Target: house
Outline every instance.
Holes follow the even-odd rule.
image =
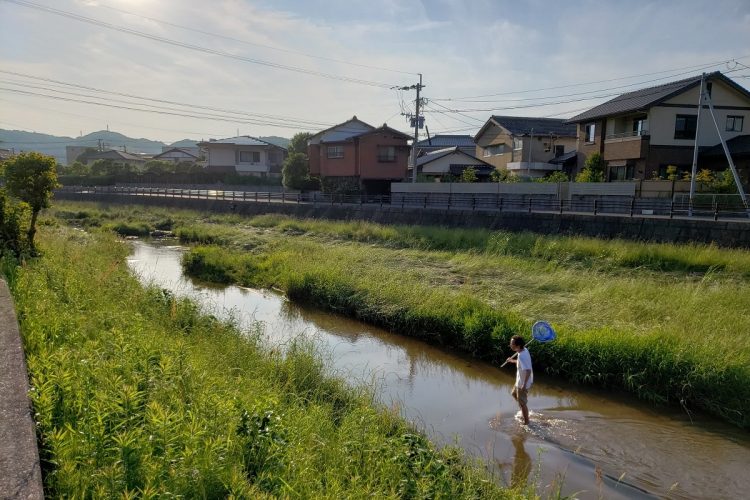
[[[132,166],[137,167],[144,165],[147,161],[151,159],[150,155],[135,154],[117,150],[107,150],[105,151],[92,151],[86,152],[79,156],[79,161],[85,164],[90,164],[99,160],[111,160],[116,163],[132,165]]]
[[[498,169],[505,169],[520,176],[535,177],[542,177],[552,172],[562,170],[562,165],[549,161],[576,150],[576,128],[574,124],[567,124],[565,119],[502,116],[492,115],[475,136],[476,156]]]
[[[428,152],[417,158],[417,172],[425,176],[432,177],[436,180],[447,180],[456,177],[460,177],[467,168],[473,168],[479,180],[489,180],[491,173],[495,170],[494,166],[475,157],[471,154],[467,153],[458,146],[455,146]]]
[[[242,175],[251,175],[263,177],[280,177],[283,163],[288,154],[286,149],[260,139],[249,136],[240,136],[224,139],[212,139],[207,142],[201,142],[197,145],[206,152],[206,171],[221,172]]]
[[[607,180],[646,179],[666,175],[667,166],[674,165],[683,173],[691,170],[696,135],[698,103],[701,75],[625,93],[572,118],[568,121],[577,125],[578,147],[578,169],[592,153],[600,153],[607,162]],[[705,74],[705,88],[711,99],[722,136],[726,140],[732,140],[747,132],[743,125],[750,120],[750,92],[719,72]],[[720,139],[707,106],[702,107],[698,144],[700,149],[720,147]],[[734,141],[737,146],[744,145],[744,141]],[[698,168],[703,164],[701,155]]]
[[[317,133],[308,140],[308,155],[311,175],[333,180],[341,184],[347,184],[369,193],[389,193],[390,183],[404,179],[407,175],[407,166],[410,149],[408,145],[411,136],[389,127],[385,124],[377,128],[358,119],[355,115],[352,119]]]
[[[417,157],[433,151],[441,150],[447,148],[457,147],[462,151],[472,156],[475,156],[476,146],[474,139],[471,135],[457,135],[440,134],[418,141],[417,144]]]
[[[193,163],[199,160],[198,148],[194,148],[195,152],[182,148],[166,148],[163,152],[154,156],[153,159],[156,160],[169,161],[176,164],[182,162],[189,162]]]

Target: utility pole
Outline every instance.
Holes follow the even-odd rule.
[[[696,125],[696,129],[692,164],[691,177],[688,212],[688,216],[692,216],[697,170],[697,163],[699,144],[699,140],[700,120],[703,103],[703,99],[705,72],[703,72],[701,78]]]
[[[529,150],[527,166],[527,176],[530,177],[530,170],[532,158],[533,139],[534,137],[534,130],[532,127],[530,133]]]
[[[402,90],[416,90],[415,112],[415,116],[411,117],[412,123],[414,127],[414,137],[412,147],[412,182],[416,184],[417,172],[417,145],[420,125],[423,125],[423,119],[420,115],[421,99],[420,94],[421,90],[424,86],[422,83],[423,74],[419,73],[419,83],[415,85],[400,87],[394,87],[395,89]]]

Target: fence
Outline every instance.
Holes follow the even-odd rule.
[[[101,186],[95,187],[67,186],[57,191],[61,193],[74,193],[82,196],[104,194],[138,197],[151,197],[218,200],[240,203],[293,203],[317,206],[323,205],[374,206],[396,208],[404,210],[454,210],[508,212],[610,215],[630,217],[684,217],[689,215],[691,206],[687,198],[666,199],[613,196],[562,198],[551,195],[528,195],[449,193],[396,193],[392,195],[357,195],[329,194],[317,192],[303,193],[271,192],[135,187]],[[727,219],[749,220],[750,211],[735,204],[723,203],[721,198],[702,197],[695,200],[692,207],[692,217],[712,220]]]

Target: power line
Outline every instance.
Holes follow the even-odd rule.
[[[602,80],[578,83],[542,88],[480,95],[445,98],[439,100],[458,100],[520,94],[567,88],[605,83],[661,74],[691,69],[696,71],[704,67],[708,67],[726,64],[733,62],[740,64],[738,60],[750,58],[750,54],[714,62],[713,64],[705,63],[697,65],[680,67],[661,71]],[[671,78],[674,76],[670,76],[666,78]],[[433,101],[439,99],[432,99]]]
[[[161,110],[182,112],[185,110],[165,106],[128,101],[106,97],[80,93],[57,89],[25,83],[19,83],[0,80],[0,83],[47,91],[67,95],[92,99],[104,100],[110,102],[130,105],[147,106],[154,109]],[[300,123],[295,120],[285,122],[274,119],[271,121],[263,121],[252,118],[241,118],[242,123],[261,125],[271,125],[284,126],[293,125],[302,128],[310,127],[308,123]],[[199,111],[191,111],[193,116],[203,118],[217,118],[226,119],[230,121],[238,120],[238,117],[203,112]]]
[[[605,89],[599,89],[582,92],[549,96],[543,96],[513,99],[493,100],[475,100],[455,98],[439,99],[431,99],[434,101],[456,101],[476,103],[491,103],[514,102],[534,101],[544,99],[554,99],[559,98],[580,96],[600,92],[604,90],[609,90],[622,89],[631,87],[635,87],[649,83],[666,80],[670,80],[676,77],[695,73],[695,69],[655,79],[647,80],[619,86],[609,87]],[[698,68],[699,71],[707,69],[716,65],[712,64]]]
[[[332,126],[328,123],[294,118],[281,115],[275,115],[232,110],[224,108],[220,108],[191,103],[152,98],[126,93],[108,90],[100,88],[71,83],[35,75],[5,70],[0,69],[0,73],[8,74],[36,80],[40,80],[65,86],[79,88],[85,90],[126,97],[180,106],[219,112],[224,113],[263,118],[293,121],[300,123],[305,123],[311,126]]]
[[[243,124],[262,125],[299,130],[308,131],[309,127],[304,127],[293,124],[273,122],[260,122],[256,120],[250,120],[232,117],[208,116],[201,116],[184,112],[182,110],[176,111],[170,111],[142,108],[85,100],[46,94],[4,87],[0,87],[0,90],[14,93],[22,95],[42,97],[55,100],[87,104],[98,106],[133,111],[137,111],[155,114],[186,117],[204,120],[210,120]],[[338,130],[346,132],[361,132],[361,129],[353,129],[339,128]]]
[[[147,129],[156,130],[208,137],[221,137],[226,134],[218,134],[214,132],[203,132],[189,131],[165,128],[149,126],[141,124],[125,122],[118,120],[114,121],[107,119],[106,121],[111,124],[129,126]],[[29,103],[23,103],[23,107],[29,107],[39,109],[48,113],[60,114],[96,120],[102,120],[102,116],[94,116],[68,112]],[[0,99],[2,101],[20,105],[20,103],[16,101],[5,99]],[[23,128],[27,128],[17,125],[9,124],[8,122],[3,122],[7,125]]]
[[[446,107],[447,112],[462,114],[472,112],[492,112],[508,110],[532,108],[549,106],[553,105],[587,101],[619,96],[623,94],[618,92],[613,94],[604,94],[590,97],[573,99],[560,101],[555,101],[542,103],[513,106],[501,108],[481,108],[459,109],[451,109]],[[641,94],[641,96],[645,96],[657,94],[664,90],[656,89],[651,92]],[[736,71],[740,71],[737,69],[724,72],[724,75]]]
[[[235,123],[262,125],[302,130],[306,130],[308,127],[302,127],[286,124],[270,123],[265,123],[254,121],[247,121],[243,119],[228,117],[224,118],[201,116],[180,112],[163,111],[139,108],[98,102],[64,97],[38,93],[15,89],[0,87],[0,90],[23,95],[35,96],[68,102],[73,102],[125,110],[145,112],[155,114],[186,117],[207,120],[211,120]]]
[[[314,76],[374,87],[389,89],[395,85],[340,75],[336,75],[278,63],[236,55],[223,51],[176,40],[147,33],[130,28],[115,25],[107,22],[23,0],[3,0],[20,6],[34,9],[112,30],[167,44],[200,52],[250,63]]]
[[[373,69],[403,74],[417,75],[417,73],[376,66],[364,64],[338,59],[326,57],[274,46],[270,45],[262,44],[199,29],[144,15],[107,5],[102,3],[96,4],[86,4],[91,7],[101,7],[132,16],[137,17],[165,25],[226,40],[235,42],[251,46],[259,47],[286,53],[300,55],[305,57],[344,64],[357,67]]]

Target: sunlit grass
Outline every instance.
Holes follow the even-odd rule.
[[[439,450],[392,413],[375,407],[369,390],[347,388],[340,380],[328,376],[321,360],[303,340],[291,345],[283,354],[260,343],[256,331],[243,333],[200,312],[196,305],[157,288],[143,289],[125,267],[128,247],[107,234],[90,234],[44,226],[39,241],[43,257],[20,267],[5,266],[17,306],[32,385],[31,394],[39,439],[46,495],[55,498],[127,498],[131,497],[236,498],[302,497],[307,498],[511,498],[518,494],[500,489],[479,466],[469,465],[456,449]]]

